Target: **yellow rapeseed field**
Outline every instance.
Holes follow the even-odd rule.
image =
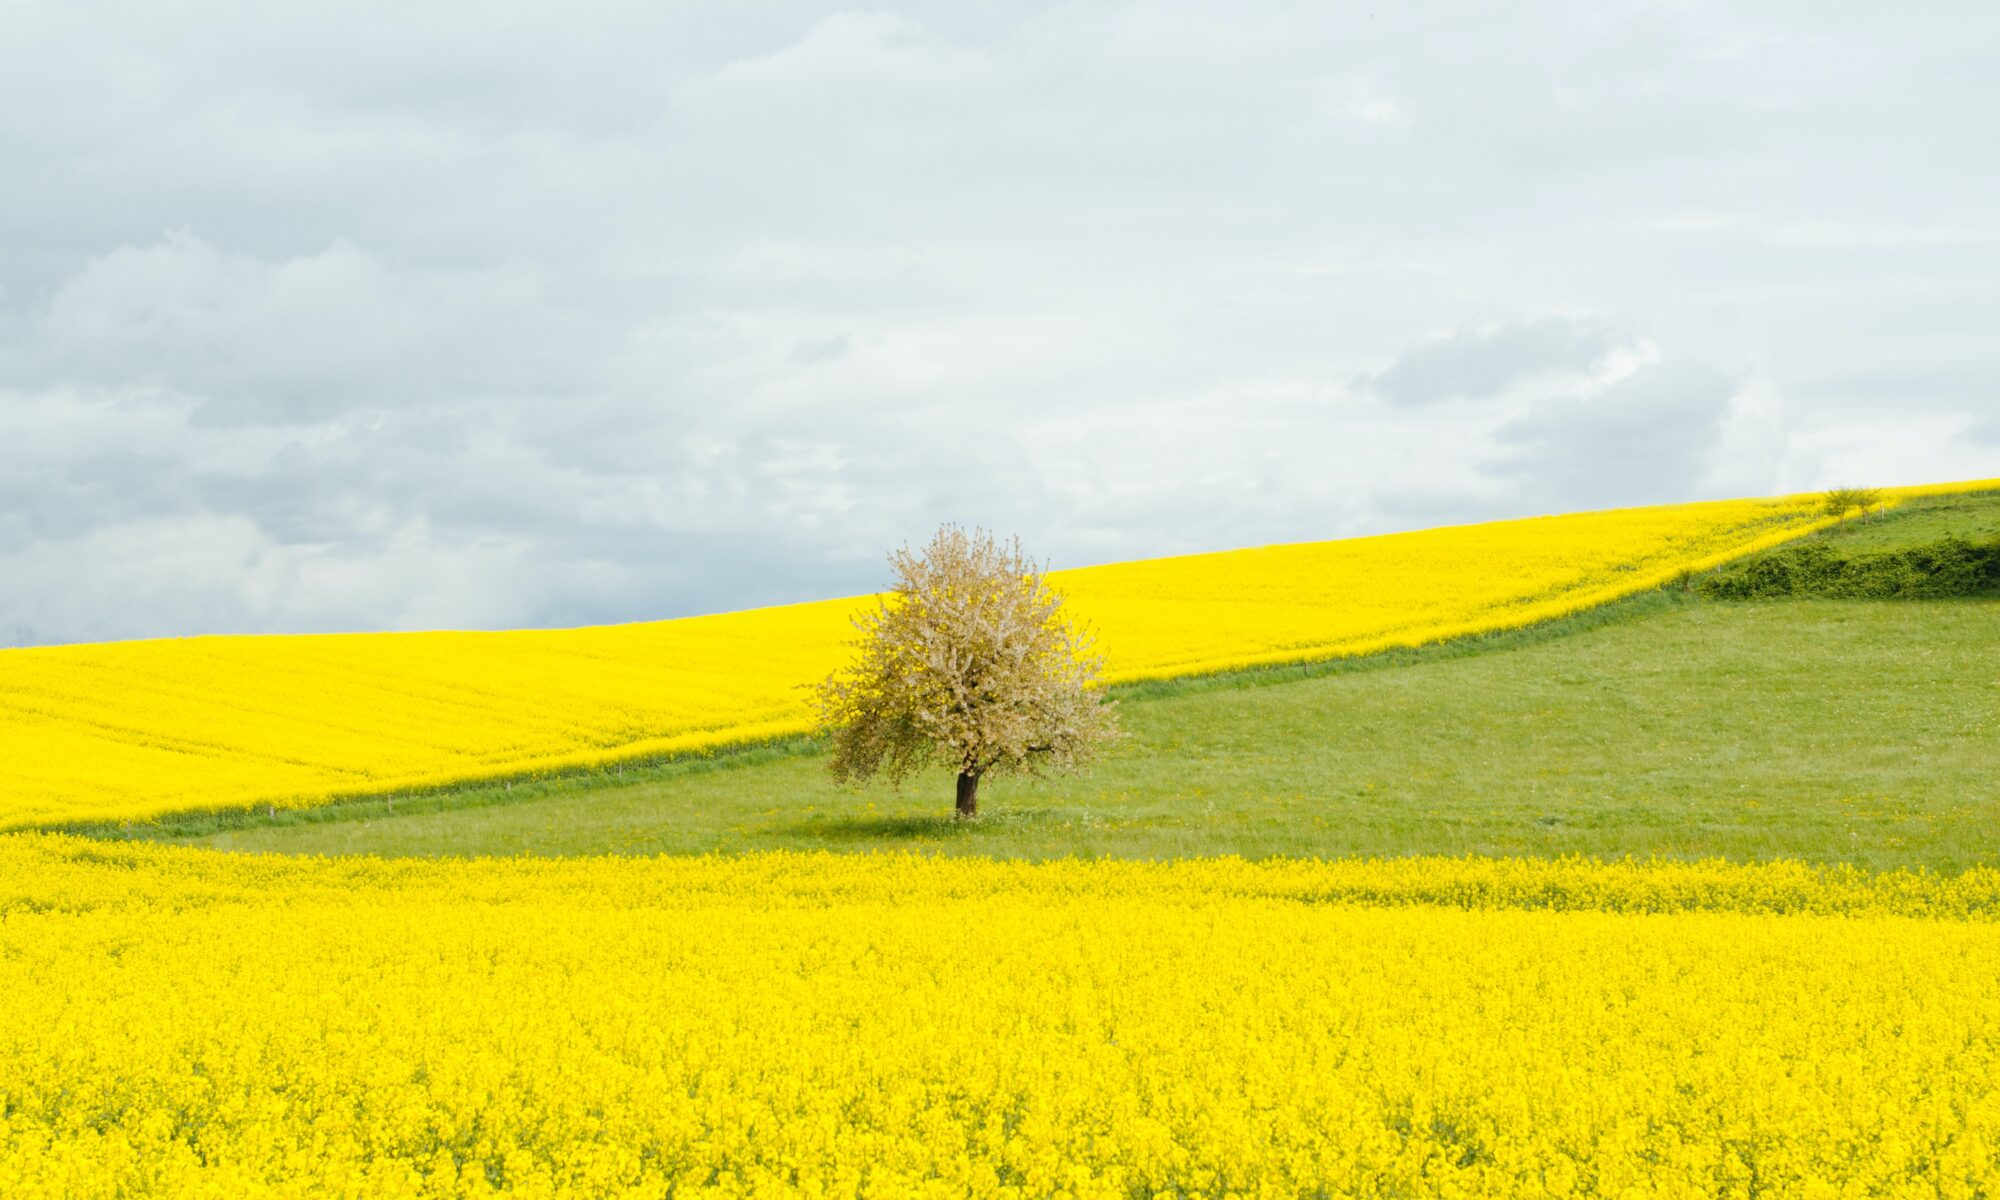
[[[0,828],[128,820],[190,810],[309,805],[345,795],[375,794],[651,758],[800,733],[810,724],[802,686],[841,662],[857,598],[668,621],[574,630],[201,638],[0,650]],[[1811,496],[1620,510],[1118,564],[1054,573],[1074,612],[1098,631],[1114,682],[1342,656],[1531,623],[1587,608],[1804,533],[1824,523]]]
[[[2000,1174],[2000,873],[1878,875],[1790,866],[1640,865],[1463,860],[1015,864],[963,859],[811,855],[695,859],[411,862],[261,858],[20,834],[0,838],[0,1194],[16,1200],[115,1197],[775,1196],[1078,1197],[1993,1196]]]

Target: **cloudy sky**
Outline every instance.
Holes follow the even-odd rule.
[[[210,632],[554,625],[641,619],[854,592],[882,583],[884,551],[952,519],[1013,532],[1055,566],[1582,508],[2000,474],[2000,14],[1993,4],[1540,4],[948,4],[848,10],[796,3],[494,5],[0,2],[0,645]]]

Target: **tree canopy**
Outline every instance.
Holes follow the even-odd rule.
[[[1865,487],[1838,487],[1825,492],[1822,498],[1822,509],[1827,515],[1841,520],[1849,511],[1858,511],[1864,515],[1882,503],[1884,496],[1881,489]]]
[[[919,554],[904,548],[889,555],[896,581],[875,607],[855,619],[857,658],[817,686],[820,725],[832,742],[831,772],[841,780],[866,780],[879,775],[897,783],[925,769],[945,768],[957,774],[957,815],[975,817],[977,785],[986,774],[1040,774],[1076,770],[1118,737],[1115,707],[1093,688],[1104,663],[1089,634],[1067,620],[1061,599],[1014,539],[1000,543],[989,533],[946,525]]]

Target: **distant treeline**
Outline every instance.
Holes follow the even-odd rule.
[[[1846,554],[1826,542],[1816,541],[1769,552],[1703,579],[1698,586],[1704,595],[1722,599],[1753,599],[1803,596],[1852,599],[1925,599],[1958,597],[2000,592],[2000,539],[1973,541],[1954,536],[1926,544],[1871,553]]]

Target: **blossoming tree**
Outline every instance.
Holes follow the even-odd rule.
[[[1072,625],[1038,566],[1024,556],[1017,539],[998,543],[989,533],[946,525],[920,554],[906,548],[890,554],[897,581],[873,609],[855,618],[857,658],[816,687],[820,726],[832,743],[831,772],[841,781],[884,777],[896,783],[927,768],[943,767],[956,773],[956,815],[976,817],[978,784],[986,774],[1044,774],[1071,771],[1091,761],[1118,736],[1115,707],[1092,688],[1104,663],[1088,633]]]

